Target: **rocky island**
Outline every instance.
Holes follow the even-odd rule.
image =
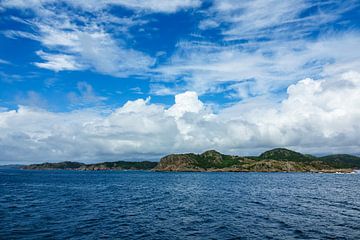
[[[360,157],[345,154],[339,155],[331,155],[320,157],[316,157],[312,155],[304,154],[283,148],[277,148],[265,152],[257,156],[238,156],[226,155],[213,150],[206,151],[201,154],[188,153],[186,154],[174,154],[168,155],[160,159],[160,162],[152,162],[148,161],[138,162],[128,162],[124,161],[97,163],[98,164],[87,164],[75,162],[46,163],[40,164],[33,164],[23,167],[23,169],[50,170],[53,169],[76,170],[143,170],[166,171],[175,171],[180,172],[184,171],[199,172],[292,172],[326,172],[333,173],[337,172],[348,173],[352,172],[356,169],[360,169]]]

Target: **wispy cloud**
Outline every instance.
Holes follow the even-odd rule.
[[[132,9],[143,11],[158,12],[171,13],[175,12],[179,10],[192,8],[199,7],[201,3],[201,0],[174,0],[168,1],[148,0],[117,0],[113,1],[110,1],[110,4],[117,5],[119,5]]]
[[[221,85],[227,82],[236,89],[240,97],[261,95],[273,91],[278,91],[299,80],[306,77],[320,78],[338,75],[346,71],[360,69],[360,55],[358,51],[352,51],[359,48],[357,44],[360,40],[360,34],[351,32],[343,34],[333,34],[314,40],[275,41],[258,43],[254,46],[248,43],[226,46],[204,42],[182,42],[178,44],[178,49],[167,65],[162,65],[157,69],[165,78],[175,81],[184,81],[188,89],[195,90],[202,94],[216,90]],[[233,84],[237,82],[243,84]]]
[[[82,15],[75,8],[71,11],[65,11],[64,7],[60,6],[55,7],[53,1],[34,1],[29,3],[5,1],[3,5],[26,9],[30,9],[35,12],[35,17],[25,21],[21,20],[22,23],[28,25],[31,30],[27,31],[9,30],[4,31],[5,36],[12,38],[26,38],[40,42],[45,49],[37,52],[38,56],[44,61],[35,63],[36,66],[56,71],[71,70],[83,70],[87,69],[109,75],[120,77],[125,77],[131,75],[141,75],[146,73],[154,61],[151,57],[128,46],[122,38],[110,34],[108,30],[115,26],[117,34],[123,33],[125,37],[128,33],[128,29],[137,24],[144,24],[144,21],[134,19],[133,17],[125,18],[120,18],[102,11],[94,12],[93,15],[88,14]],[[84,7],[89,7],[91,3],[79,2],[79,6]],[[71,6],[78,5],[67,3]]]
[[[83,81],[77,83],[77,92],[71,92],[67,94],[68,99],[73,107],[85,107],[101,105],[107,98],[102,96],[97,95],[91,85]]]
[[[3,64],[8,65],[12,63],[8,61],[3,59],[0,59],[0,64]]]
[[[73,7],[79,8],[86,11],[100,10],[108,8],[112,6],[120,6],[131,9],[139,11],[160,12],[167,13],[171,13],[175,12],[179,10],[197,7],[201,4],[201,0],[176,0],[168,1],[146,0],[94,0],[80,1],[64,0],[60,1],[52,0],[15,0],[17,1],[9,0],[4,0],[0,3],[2,7],[14,7],[23,9],[27,8],[31,8],[39,10],[39,8],[44,8],[47,6],[55,5],[56,6],[61,5],[61,3],[65,3]]]
[[[0,72],[0,80],[4,82],[10,83],[22,81],[24,80],[24,77],[18,74],[12,74],[1,71]]]
[[[28,91],[24,93],[22,92],[21,92],[16,95],[14,100],[15,104],[20,105],[24,105],[35,108],[46,108],[48,105],[47,101],[42,95],[35,91]]]
[[[86,68],[78,62],[75,57],[71,55],[59,54],[52,54],[41,51],[37,51],[37,55],[42,58],[45,62],[35,62],[34,64],[39,67],[51,70],[58,72],[58,71],[69,70],[80,70]]]
[[[308,1],[302,0],[278,1],[274,0],[266,1],[262,0],[248,1],[215,0],[207,13],[208,18],[199,24],[201,28],[211,28],[221,26],[221,31],[226,40],[240,40],[259,39],[263,38],[268,39],[300,39],[312,35],[314,30],[318,31],[323,28],[329,23],[338,20],[343,13],[357,7],[360,4],[356,1],[341,2],[333,0],[323,1]]]
[[[358,1],[349,1],[345,3],[336,1],[265,1],[261,0],[251,1],[220,1],[215,0],[207,10],[203,12],[204,18],[199,24],[199,28],[203,30],[200,41],[188,39],[178,42],[176,51],[166,64],[159,66],[160,77],[154,80],[182,82],[186,89],[195,90],[201,94],[223,90],[225,94],[240,98],[255,97],[285,89],[288,85],[306,77],[312,77],[317,79],[331,76],[335,77],[347,71],[359,69],[360,59],[359,48],[360,34],[352,29],[350,25],[346,27],[347,21],[339,21],[343,13],[359,7]],[[217,30],[221,34],[215,41],[209,41],[207,29]],[[327,25],[336,21],[343,26],[342,31],[335,31]],[[161,95],[167,92],[170,94],[174,91],[152,91]],[[157,84],[157,89],[162,84]]]

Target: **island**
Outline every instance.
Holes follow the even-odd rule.
[[[195,154],[191,153],[185,154],[173,154],[163,157],[155,168],[154,170],[161,171],[194,171],[229,172],[322,172],[333,173],[337,172],[348,173],[352,172],[360,167],[360,157],[345,154],[341,155],[332,155],[321,157],[316,157],[312,155],[304,154],[283,148],[276,148],[265,152],[257,156],[234,156],[222,154],[214,150],[210,150],[200,154]]]
[[[360,157],[346,154],[341,154],[318,157],[308,154],[304,154],[284,148],[276,148],[265,152],[257,156],[236,156],[223,154],[214,150],[209,150],[199,154],[190,153],[182,154],[171,154],[161,158],[159,162],[144,161],[138,162],[120,161],[89,164],[68,161],[56,163],[51,163],[33,164],[22,167],[22,169],[33,170],[104,170],[143,170],[160,171],[183,172],[310,172],[333,173],[351,173],[360,168]]]
[[[66,162],[52,163],[33,164],[22,167],[22,169],[31,170],[82,170],[86,171],[101,170],[150,170],[155,168],[159,164],[156,162],[146,161],[136,162],[122,161],[110,162],[106,162],[91,164],[87,164],[76,162],[68,161],[64,161]]]

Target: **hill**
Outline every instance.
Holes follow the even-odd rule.
[[[189,153],[183,154],[171,154],[161,158],[159,163],[146,161],[140,162],[129,162],[125,161],[107,162],[92,164],[87,164],[69,161],[57,163],[51,163],[33,164],[23,167],[23,169],[48,170],[52,169],[75,170],[144,170],[167,171],[227,171],[250,172],[350,172],[356,169],[360,169],[360,157],[345,154],[339,155],[330,155],[322,157],[317,157],[310,155],[304,154],[284,148],[276,148],[265,152],[256,157],[238,156],[227,155],[211,149],[200,154]]]
[[[360,168],[360,157],[355,156],[346,154],[337,154],[333,155],[330,155],[318,158],[320,160],[336,168]]]
[[[268,159],[277,160],[282,161],[280,160],[286,161],[303,162],[312,161],[316,159],[316,157],[309,155],[307,155],[294,151],[284,148],[277,148],[270,150],[260,154],[259,158],[262,159]]]
[[[32,170],[89,170],[149,170],[154,168],[158,163],[156,162],[145,161],[139,162],[131,162],[123,161],[111,162],[107,162],[92,164],[87,164],[76,162],[64,161],[66,162],[55,163],[51,163],[33,164],[23,167],[23,169]]]
[[[360,168],[360,158],[349,155],[332,155],[320,158],[310,155],[304,154],[283,148],[276,148],[265,152],[256,157],[248,157],[234,156],[222,154],[214,150],[207,151],[201,154],[195,154],[191,153],[185,154],[173,154],[163,157],[160,161],[158,165],[154,170],[159,171],[229,171],[252,172],[350,172],[356,168]]]

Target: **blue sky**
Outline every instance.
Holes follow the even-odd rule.
[[[255,154],[264,149],[280,146],[318,154],[340,152],[359,153],[359,127],[360,17],[360,1],[279,1],[175,0],[171,1],[113,0],[63,1],[45,0],[0,0],[0,147],[3,151],[0,160],[5,163],[42,161],[77,160],[88,162],[107,160],[156,158],[169,152],[200,151],[213,148],[229,153],[244,154]],[[73,144],[81,146],[82,150],[72,148]],[[68,136],[58,133],[66,130]]]

